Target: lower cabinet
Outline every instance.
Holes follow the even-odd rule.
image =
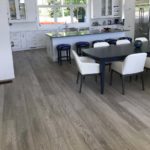
[[[49,32],[47,31],[43,30],[45,31],[25,31],[15,32],[11,32],[10,36],[12,48],[13,51],[17,51],[26,50],[32,49],[45,48],[46,46],[46,37],[45,33]]]

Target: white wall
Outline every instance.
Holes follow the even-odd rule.
[[[134,39],[135,24],[135,0],[130,1],[132,0],[124,0],[124,7],[123,5],[124,9],[124,16],[125,22],[124,29],[129,30],[129,32],[127,32],[127,36],[132,37]]]
[[[0,0],[0,19],[1,17],[0,22],[0,82],[14,79],[14,71],[13,64],[12,53],[10,43],[10,38],[8,22],[7,9],[7,1],[5,0]]]

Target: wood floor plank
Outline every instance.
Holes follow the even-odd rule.
[[[3,126],[3,110],[4,106],[3,108],[4,104],[4,86],[2,85],[0,85],[0,149],[2,149],[2,142],[3,136],[2,138],[3,132],[3,128],[2,130]]]
[[[121,83],[119,75],[114,75],[113,85],[111,87],[108,85],[109,81],[109,72],[107,67],[106,72],[106,77],[105,94],[101,96],[99,84],[100,80],[98,77],[98,82],[95,82],[94,77],[86,77],[81,94],[78,93],[79,85],[76,84],[76,76],[77,70],[76,65],[72,60],[72,65],[64,61],[62,66],[61,66],[51,61],[48,57],[45,49],[38,50],[26,51],[12,53],[14,56],[14,61],[16,78],[12,83],[0,85],[0,150],[80,150],[149,150],[150,148],[150,98],[150,72],[145,73],[145,91],[141,90],[140,80],[136,81],[134,79],[131,83],[126,79],[126,95],[121,95]]]

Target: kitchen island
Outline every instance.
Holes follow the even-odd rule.
[[[116,39],[120,37],[124,37],[127,30],[113,29],[109,30],[111,31],[105,31],[93,30],[75,31],[70,31],[56,32],[46,33],[47,39],[47,51],[48,55],[53,61],[57,61],[57,51],[56,46],[60,44],[69,44],[71,45],[71,49],[76,49],[75,44],[77,42],[82,41],[86,41],[90,43],[95,40],[104,40],[110,38],[114,38]]]

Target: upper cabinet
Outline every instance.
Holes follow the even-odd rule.
[[[112,7],[112,13],[114,17],[121,17],[121,6],[122,2],[121,4],[122,0],[113,0]]]
[[[100,18],[101,16],[101,7],[100,9],[101,5],[101,0],[91,0],[91,18]]]
[[[98,18],[113,17],[119,17],[120,15],[120,0],[91,0],[91,17],[94,18]]]
[[[101,0],[101,16],[112,16],[112,0]]]
[[[34,1],[26,0],[8,0],[9,4],[8,2],[9,6],[9,20],[10,24],[12,22],[20,22],[35,21],[36,19],[36,7],[35,7],[36,5]],[[31,12],[32,10],[32,14]]]
[[[9,0],[9,5],[10,15],[10,19],[13,20],[25,20],[26,18],[26,14],[25,1],[23,0]]]

